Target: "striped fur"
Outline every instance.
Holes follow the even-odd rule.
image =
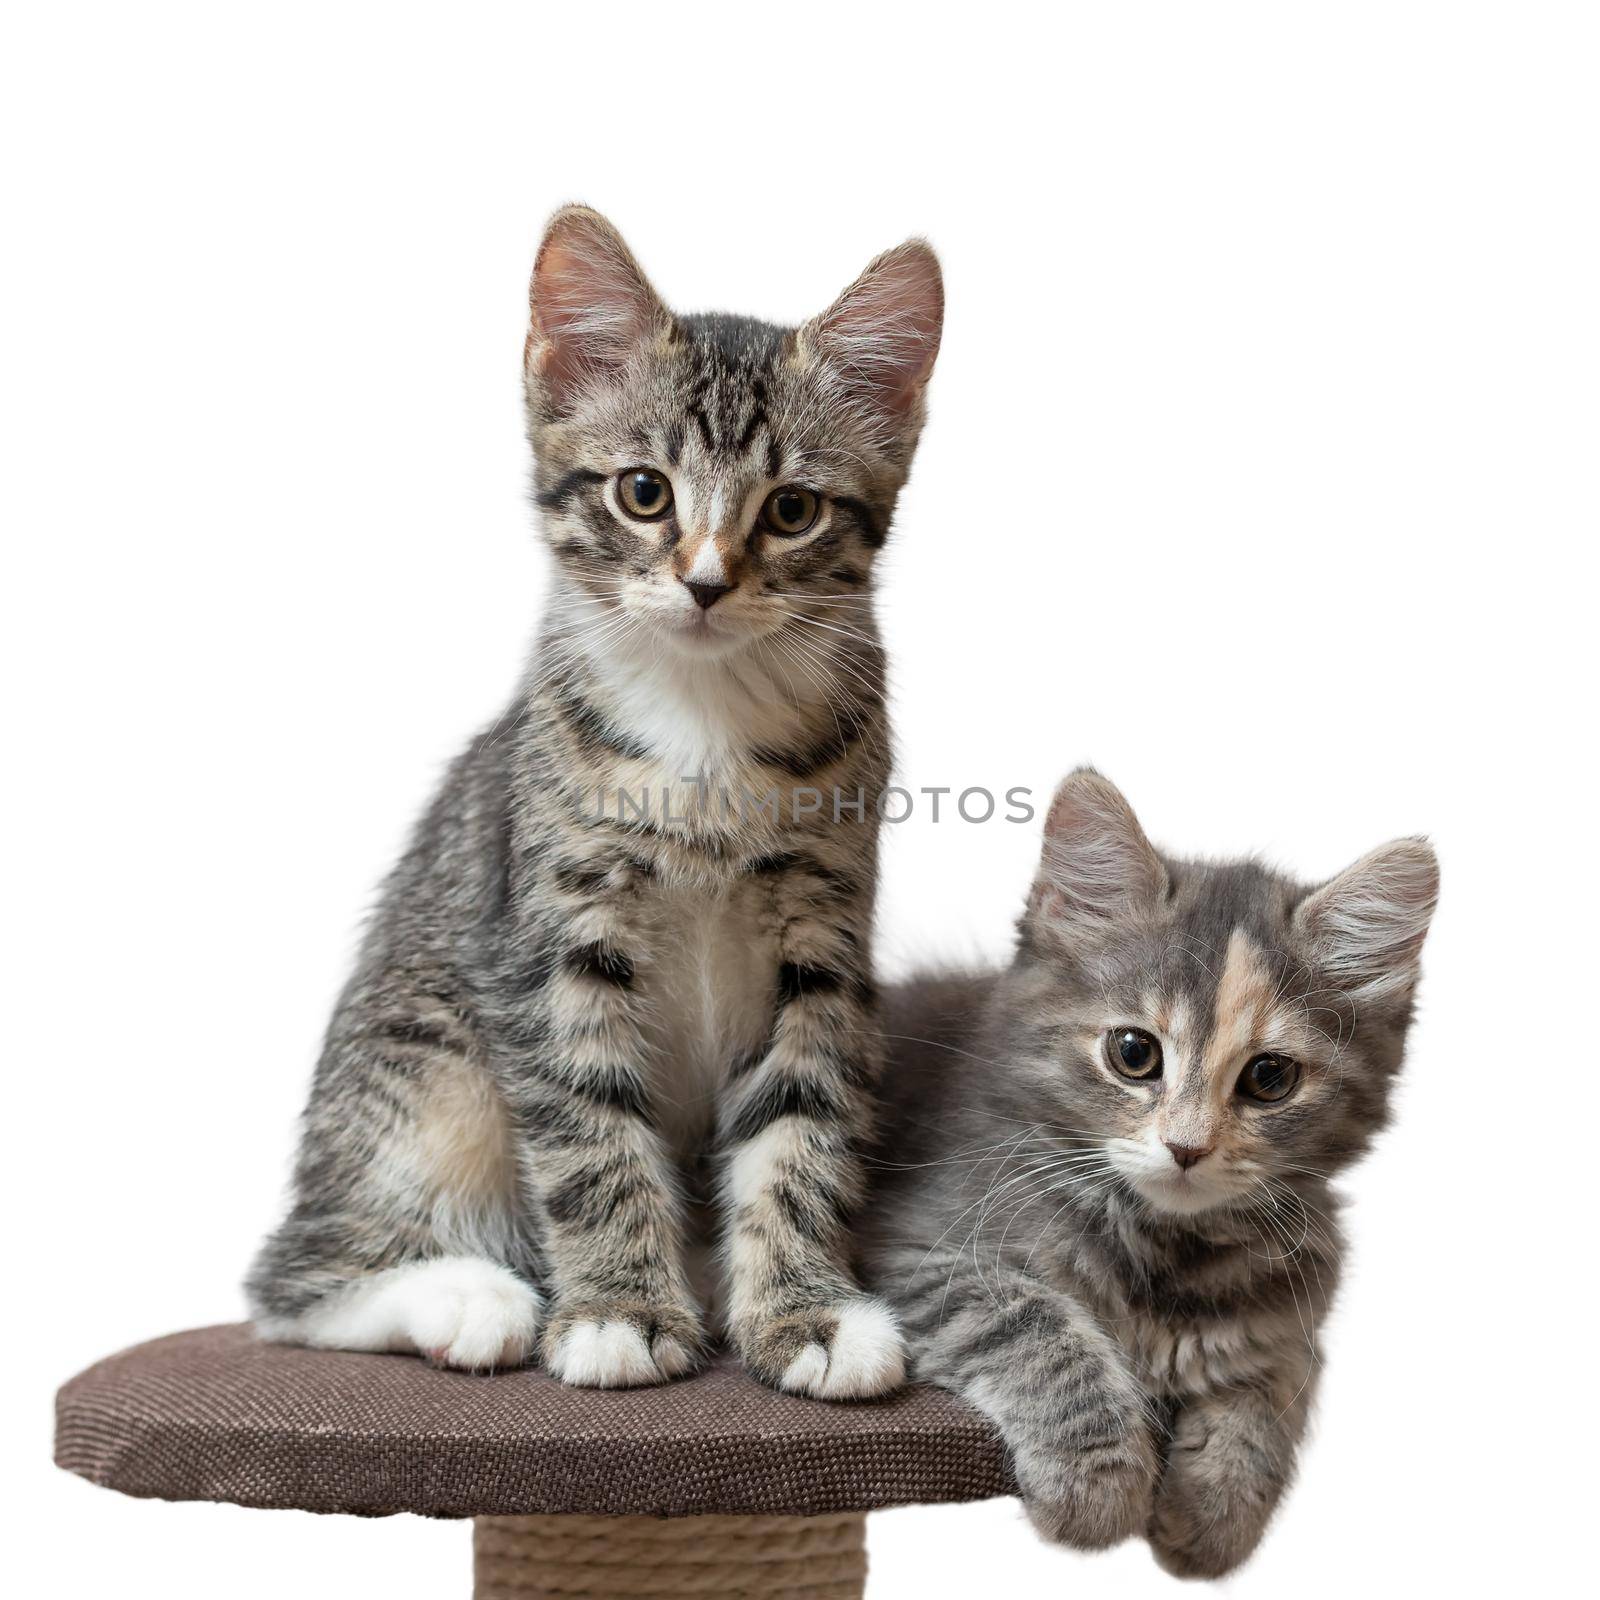
[[[1378,850],[1314,893],[1254,863],[1181,863],[1154,852],[1119,793],[1087,771],[1066,780],[1048,817],[1044,861],[1008,971],[917,982],[887,996],[886,1124],[896,1135],[880,1152],[865,1245],[869,1280],[902,1314],[918,1375],[959,1391],[994,1418],[1010,1443],[1028,1510],[1046,1536],[1091,1549],[1145,1532],[1164,1566],[1182,1576],[1218,1577],[1250,1555],[1289,1479],[1317,1378],[1317,1335],[1340,1275],[1339,1199],[1329,1180],[1363,1151],[1384,1120],[1411,1013],[1418,958],[1436,896],[1437,870],[1427,845],[1408,839]],[[1237,1089],[1248,1062],[1267,1051],[1301,1063],[1299,1087],[1276,1104],[1249,1102]],[[1148,1031],[1163,1047],[1163,1077],[1134,1082],[1113,1069],[1106,1036],[1130,1026]],[[1205,1154],[1184,1168],[1169,1147]]]
[[[359,1348],[417,1349],[451,1364],[495,1366],[541,1353],[567,1381],[598,1386],[658,1382],[699,1363],[707,1334],[694,1263],[720,1241],[726,1326],[750,1367],[768,1382],[827,1397],[877,1393],[900,1381],[901,1339],[887,1310],[860,1293],[846,1259],[880,1068],[871,951],[879,799],[889,760],[883,657],[872,612],[872,574],[918,435],[941,309],[937,263],[915,242],[878,259],[823,317],[794,331],[731,316],[676,316],[662,306],[610,224],[579,207],[553,219],[535,267],[525,374],[537,497],[554,571],[553,595],[524,683],[505,715],[459,758],[392,877],[333,1021],[306,1114],[290,1216],[266,1244],[248,1286],[261,1332],[272,1338]],[[764,521],[767,495],[786,484],[818,496],[815,524],[791,538]],[[646,468],[672,485],[671,512],[648,520],[629,515],[620,480]],[[697,604],[691,582],[724,590],[712,605]]]

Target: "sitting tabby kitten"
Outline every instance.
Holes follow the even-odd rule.
[[[1316,1334],[1336,1285],[1342,1250],[1330,1177],[1360,1154],[1385,1120],[1437,888],[1437,862],[1425,841],[1403,839],[1375,851],[1315,891],[1253,864],[1171,861],[1152,849],[1118,790],[1085,770],[1064,782],[1048,816],[1044,859],[1007,972],[910,984],[886,1001],[894,1057],[884,1091],[899,1129],[870,1215],[869,1276],[898,1308],[913,1342],[916,1375],[960,1392],[1002,1429],[1030,1515],[1046,1536],[1090,1548],[1145,1531],[1165,1568],[1182,1576],[1216,1577],[1252,1552],[1290,1476],[1316,1381]]]
[[[930,249],[913,241],[877,259],[825,314],[792,331],[733,315],[673,315],[656,296],[616,231],[593,211],[569,207],[552,219],[534,268],[525,366],[529,432],[554,576],[552,598],[526,680],[505,715],[457,761],[391,878],[333,1021],[306,1111],[289,1216],[264,1246],[248,1287],[264,1337],[345,1349],[414,1351],[469,1369],[521,1363],[535,1348],[566,1382],[607,1387],[655,1383],[692,1370],[705,1346],[686,1258],[720,1186],[729,1332],[749,1368],[772,1385],[829,1398],[883,1393],[903,1379],[902,1341],[888,1308],[860,1292],[847,1261],[879,1066],[870,952],[879,817],[888,754],[883,661],[870,603],[873,566],[912,458],[943,316],[940,272]]]

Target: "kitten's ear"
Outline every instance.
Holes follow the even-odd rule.
[[[1437,902],[1439,886],[1438,860],[1431,846],[1424,838],[1403,838],[1372,851],[1311,894],[1295,910],[1295,925],[1310,945],[1317,964],[1350,993],[1378,999],[1408,990],[1417,977],[1421,950]]]
[[[556,212],[547,227],[535,261],[530,286],[530,328],[525,349],[525,368],[530,384],[540,384],[559,407],[588,385],[616,379],[638,348],[670,327],[670,316],[620,235],[607,219],[586,206],[570,205]]]
[[[1099,930],[1120,919],[1153,910],[1168,893],[1168,875],[1163,861],[1150,843],[1129,804],[1115,785],[1091,768],[1079,768],[1059,785],[1046,819],[1041,867],[1029,901],[1028,917],[1087,931]]]
[[[940,346],[944,304],[942,276],[937,258],[927,242],[914,238],[875,258],[858,279],[820,316],[801,329],[802,343],[830,366],[868,406],[898,423],[914,410],[932,371]]]

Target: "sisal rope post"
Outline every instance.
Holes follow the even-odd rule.
[[[635,1516],[551,1515],[476,1519],[474,1526],[475,1600],[665,1600],[669,1597],[722,1597],[727,1600],[861,1600],[867,1569],[863,1512],[811,1517],[710,1515],[670,1519]]]

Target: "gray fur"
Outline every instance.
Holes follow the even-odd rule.
[[[1411,1016],[1418,954],[1437,891],[1432,852],[1419,841],[1397,841],[1315,892],[1254,862],[1203,863],[1159,856],[1110,784],[1086,771],[1064,783],[1047,825],[1045,858],[1008,970],[922,979],[886,995],[885,1123],[896,1134],[879,1152],[865,1246],[869,1280],[898,1307],[912,1341],[916,1374],[964,1394],[997,1422],[1012,1449],[1027,1509],[1046,1536],[1090,1549],[1145,1532],[1164,1567],[1181,1576],[1218,1577],[1253,1551],[1290,1477],[1318,1375],[1317,1334],[1341,1273],[1340,1198],[1329,1180],[1364,1151],[1383,1122]],[[1105,1030],[1129,1025],[1157,1032],[1174,1060],[1158,1086],[1122,1081],[1102,1052]],[[1261,1047],[1289,1044],[1305,1070],[1298,1090],[1276,1106],[1244,1101],[1231,1085]],[[1161,1162],[1152,1134],[1181,1132],[1212,1147],[1190,1173]],[[1213,1191],[1190,1188],[1214,1162]]]
[[[917,243],[882,258],[824,316],[796,331],[725,315],[676,316],[661,305],[609,223],[579,207],[553,219],[535,270],[527,361],[528,425],[554,590],[525,679],[505,714],[457,760],[388,883],[329,1032],[305,1117],[289,1216],[267,1242],[248,1282],[253,1309],[272,1337],[315,1340],[316,1314],[382,1273],[458,1255],[497,1264],[551,1301],[542,1350],[554,1364],[571,1329],[634,1328],[655,1364],[572,1381],[651,1382],[691,1367],[703,1352],[703,1317],[689,1278],[689,1245],[721,1231],[731,1258],[732,1334],[754,1372],[776,1383],[808,1342],[828,1349],[840,1306],[860,1299],[846,1260],[878,1074],[870,936],[876,880],[877,814],[889,758],[883,658],[872,610],[872,570],[912,457],[938,334],[938,267]],[[739,982],[755,989],[757,1014],[699,1078],[674,1053],[678,1033]],[[752,513],[769,486],[798,482],[822,497],[821,533],[798,543],[763,534]],[[762,1135],[781,1124],[792,1148],[747,1178],[720,1231],[711,1224],[719,1173]],[[636,525],[616,508],[618,472],[655,468],[677,487],[672,516]],[[710,552],[736,586],[704,619],[685,598],[681,579]],[[793,791],[807,786],[866,798],[862,814],[806,813]],[[446,1335],[432,1353],[470,1365],[516,1361],[528,1352],[517,1338],[453,1357]],[[782,797],[768,812],[722,804],[720,794]],[[728,928],[740,930],[730,953],[699,959]],[[851,340],[866,341],[877,363],[851,359]],[[386,1347],[424,1347],[403,1328]]]

